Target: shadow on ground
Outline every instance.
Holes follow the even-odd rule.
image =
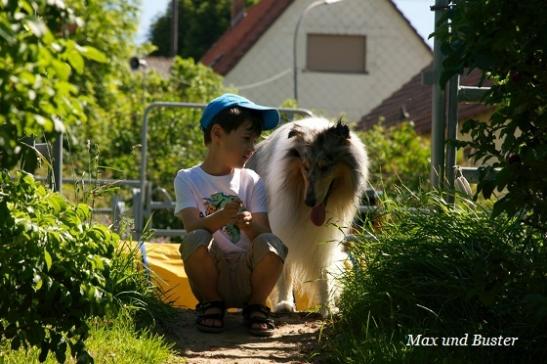
[[[273,314],[273,318],[276,324],[276,330],[274,336],[267,338],[261,338],[250,335],[242,323],[241,313],[230,313],[226,315],[224,332],[216,334],[202,333],[195,328],[195,314],[193,310],[179,310],[174,320],[169,325],[167,337],[175,343],[174,349],[190,363],[237,363],[241,364],[256,363],[306,363],[311,362],[311,355],[318,341],[319,333],[323,322],[318,314],[308,313]]]

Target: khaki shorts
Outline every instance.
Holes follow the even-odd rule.
[[[208,231],[203,229],[199,229],[191,232],[185,237],[180,247],[180,251],[184,264],[195,250],[201,246],[206,246],[215,261],[219,276],[217,287],[219,293],[224,300],[227,307],[244,307],[247,303],[251,296],[251,273],[259,262],[270,252],[280,257],[283,263],[287,255],[288,249],[278,237],[271,233],[264,233],[257,236],[251,243],[251,248],[247,252],[227,253],[222,252],[213,239],[212,234]],[[190,279],[189,282],[193,292],[196,292]]]

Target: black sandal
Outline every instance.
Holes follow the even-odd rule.
[[[243,308],[244,323],[248,330],[251,335],[268,337],[273,335],[275,327],[273,320],[269,318],[270,314],[270,308],[266,306],[259,304],[250,304]],[[254,315],[256,313],[262,313],[265,317],[258,316]],[[256,325],[261,325],[264,324],[267,326],[264,328],[260,327],[256,327]]]
[[[197,314],[196,323],[198,330],[209,333],[221,333],[224,329],[224,325],[225,305],[223,301],[210,301],[210,302],[197,303],[196,310]],[[204,320],[216,320],[220,321],[221,325],[220,326],[208,325],[204,324]],[[217,308],[222,312],[216,313],[212,313],[206,314],[207,311],[213,308]]]

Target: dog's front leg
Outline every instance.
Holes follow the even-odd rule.
[[[274,312],[295,312],[296,310],[293,293],[293,283],[291,275],[289,269],[285,266],[276,286],[277,294],[277,302],[274,302]]]
[[[319,281],[319,295],[321,305],[320,310],[321,315],[325,318],[337,313],[339,309],[335,306],[335,302],[338,298],[339,294],[339,290],[338,283],[331,273],[326,270],[328,269],[323,269],[321,273],[321,278]]]

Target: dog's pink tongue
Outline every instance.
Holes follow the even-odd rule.
[[[322,203],[312,208],[312,209],[310,218],[314,225],[319,226],[320,226],[324,223],[326,215],[325,205],[326,204]]]

